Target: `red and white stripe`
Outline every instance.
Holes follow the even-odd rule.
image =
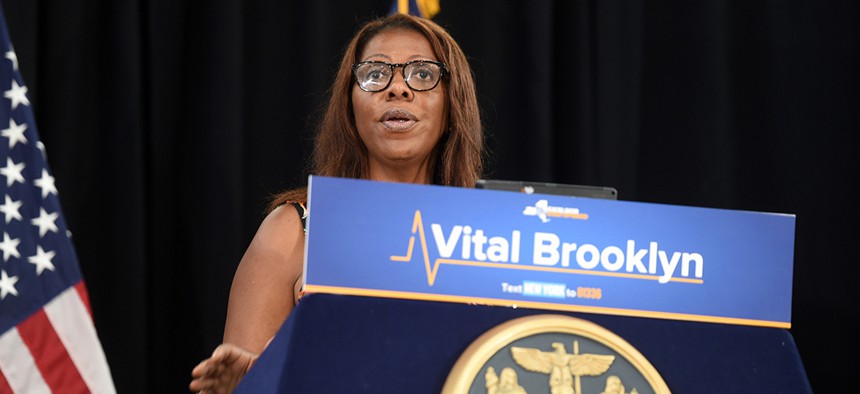
[[[0,393],[50,393],[54,392],[71,393],[116,393],[105,356],[93,324],[83,283],[79,284],[66,290],[16,327],[0,335]]]

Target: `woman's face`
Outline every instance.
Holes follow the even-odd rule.
[[[430,157],[442,135],[445,122],[445,84],[441,81],[434,89],[426,91],[414,91],[404,82],[402,68],[397,68],[388,87],[378,92],[365,92],[353,83],[352,99],[357,130],[368,151],[372,177],[375,169],[385,168],[392,169],[414,167],[429,174]],[[437,60],[429,42],[422,34],[409,29],[396,28],[383,31],[368,41],[361,55],[361,61],[382,61],[390,63],[404,63],[414,60]]]

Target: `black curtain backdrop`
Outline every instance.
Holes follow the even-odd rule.
[[[851,381],[853,363],[838,362],[839,355],[857,355],[858,310],[854,296],[860,214],[856,208],[860,170],[860,4],[854,1],[730,2],[576,0],[541,1],[443,0],[436,21],[449,29],[469,56],[476,76],[492,157],[487,177],[615,186],[623,200],[797,214],[792,330],[815,391],[832,392]],[[312,130],[341,51],[359,22],[388,12],[390,0],[333,1],[215,0],[196,2],[169,0],[89,0],[75,1],[5,0],[1,1],[91,297],[97,327],[119,392],[184,392],[192,367],[220,343],[232,273],[257,227],[269,194],[303,183]]]

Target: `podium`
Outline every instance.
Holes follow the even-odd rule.
[[[487,333],[525,316],[568,315],[600,327],[623,341],[642,356],[672,393],[812,393],[797,347],[789,331],[794,229],[794,216],[666,206],[638,203],[521,195],[512,193],[312,177],[304,282],[307,292],[236,390],[240,393],[440,393],[463,355]],[[576,338],[567,344],[551,343],[558,353],[524,347],[566,362],[580,354]],[[586,372],[573,373],[573,361],[564,376],[576,378],[577,394],[602,393],[594,381],[579,383]],[[485,367],[487,387],[474,383],[468,393],[486,393],[497,376],[492,369]],[[584,355],[610,358],[615,356],[589,350]],[[536,371],[518,361],[523,375]],[[549,392],[545,374],[542,391]]]
[[[236,393],[439,393],[458,357],[477,338],[492,327],[518,317],[549,313],[545,310],[324,294],[311,294],[302,299],[269,346],[238,387]],[[586,319],[613,331],[635,347],[653,364],[673,393],[813,393],[791,334],[785,329],[563,312],[551,312]]]

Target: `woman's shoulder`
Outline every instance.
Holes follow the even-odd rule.
[[[305,230],[305,219],[299,209],[290,204],[287,204],[276,207],[269,212],[262,221],[257,231],[255,237],[265,245],[282,247],[286,244],[292,244],[304,236]]]

